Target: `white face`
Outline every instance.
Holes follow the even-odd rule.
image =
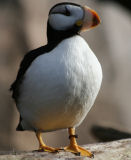
[[[57,6],[52,9],[49,15],[49,23],[52,28],[56,30],[63,31],[67,30],[72,28],[78,20],[82,20],[84,16],[84,11],[81,7],[69,4],[62,4]]]

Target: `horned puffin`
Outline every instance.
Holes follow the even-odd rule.
[[[34,131],[39,142],[39,151],[58,152],[60,149],[47,146],[43,141],[41,136],[42,132],[48,132],[63,129],[68,129],[70,142],[69,146],[63,148],[67,151],[84,156],[92,157],[93,155],[91,152],[79,146],[76,141],[77,136],[75,133],[75,128],[79,126],[82,122],[91,108],[95,100],[100,88],[102,80],[102,71],[100,63],[84,39],[80,35],[81,32],[88,30],[96,26],[100,23],[100,18],[96,12],[88,7],[72,3],[65,2],[54,5],[49,12],[47,26],[47,38],[48,42],[46,45],[31,51],[25,55],[22,61],[15,81],[11,86],[12,96],[15,101],[18,110],[20,114],[20,120],[16,130],[21,131],[27,130]]]

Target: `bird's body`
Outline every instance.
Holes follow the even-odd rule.
[[[65,39],[60,43],[52,50],[48,53],[38,56],[32,63],[29,67],[25,74],[24,79],[21,85],[20,90],[20,96],[18,102],[19,103],[18,108],[20,112],[23,119],[21,123],[24,129],[29,130],[40,130],[45,132],[54,130],[61,129],[78,126],[81,123],[92,106],[99,90],[101,84],[102,76],[101,66],[96,57],[87,44],[83,38],[78,35],[70,38]]]
[[[45,132],[68,128],[69,131],[70,145],[64,148],[65,151],[69,151],[80,155],[92,157],[92,153],[77,145],[75,132],[75,128],[80,125],[91,108],[95,100],[100,88],[102,79],[102,70],[99,62],[94,54],[89,47],[85,40],[81,37],[79,33],[94,27],[100,23],[99,17],[95,11],[86,6],[83,7],[77,4],[67,2],[58,4],[51,8],[48,19],[47,28],[47,37],[48,41],[47,45],[41,47],[26,54],[22,61],[15,82],[11,85],[11,89],[13,92],[12,96],[14,99],[20,115],[20,121],[17,130],[31,130],[36,132],[40,147],[39,150],[51,152],[55,152],[59,150],[45,145],[41,137],[41,132]]]

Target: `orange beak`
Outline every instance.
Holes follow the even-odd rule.
[[[83,32],[90,29],[95,27],[96,26],[100,23],[100,18],[96,12],[90,8],[86,6],[83,7],[85,15],[84,16],[83,20],[81,20],[81,24],[82,26],[80,32]],[[80,24],[80,20],[79,22],[76,23]]]

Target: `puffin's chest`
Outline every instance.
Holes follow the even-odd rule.
[[[68,128],[72,126],[76,126],[81,123],[92,106],[100,88],[102,77],[102,72],[101,67],[97,59],[84,40],[81,37],[77,36],[76,37],[70,38],[63,41],[55,48],[49,53],[42,55],[35,59],[31,65],[28,69],[26,73],[20,89],[20,95],[18,108],[23,118],[37,128],[41,128],[44,130],[55,130],[59,128]]]
[[[70,96],[70,101],[81,101],[78,103],[86,103],[87,99],[89,100],[90,96],[96,94],[99,89],[102,75],[101,74],[101,68],[99,63],[97,59],[86,43],[81,37],[77,36],[63,41],[55,48],[49,53],[42,55],[37,58],[36,59],[29,68],[26,73],[24,82],[23,83],[23,87],[24,93],[28,94],[27,98],[30,94],[30,99],[36,99],[36,96],[39,102],[53,100],[55,104],[55,101],[61,101],[66,97]]]

